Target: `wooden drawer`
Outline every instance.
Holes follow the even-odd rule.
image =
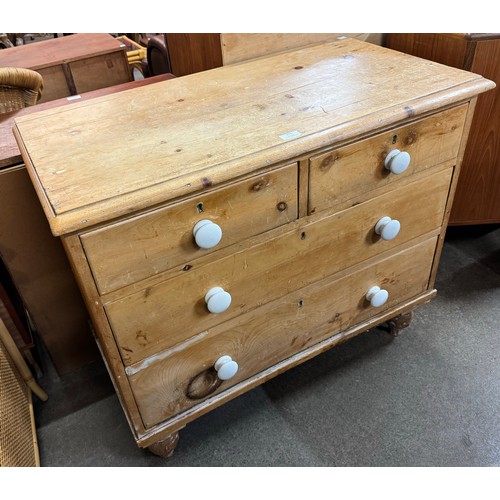
[[[44,80],[44,86],[41,97],[38,104],[61,98],[66,97],[71,95],[71,92],[68,86],[66,77],[62,65],[57,65],[35,70],[41,75]]]
[[[76,89],[79,94],[102,88],[116,85],[130,81],[130,71],[126,55],[121,50],[115,52],[78,60],[69,63]]]
[[[310,160],[309,213],[313,213],[328,209],[347,200],[362,201],[365,193],[409,177],[415,173],[456,158],[465,121],[467,105],[462,105],[405,126],[388,131],[368,139],[314,156]],[[409,166],[402,174],[393,174],[383,166],[387,153],[395,149],[408,152],[411,157]],[[361,200],[355,199],[361,195]]]
[[[105,309],[125,364],[130,364],[187,340],[205,330],[335,273],[343,270],[431,231],[437,231],[442,222],[452,171],[450,167],[354,207],[318,220],[295,225],[295,229],[216,261],[189,270],[158,284],[105,304]],[[216,286],[221,287],[232,295],[232,302],[227,310],[219,314],[208,313],[204,298],[207,291]],[[373,231],[376,224],[384,215],[400,220],[401,229],[396,238],[389,241],[383,240]]]
[[[183,267],[199,257],[297,219],[297,164],[294,163],[271,172],[245,180],[217,190],[200,194],[195,197],[82,235],[81,240],[100,293],[104,294],[145,278],[178,266]],[[213,249],[202,249],[195,244],[192,232],[194,225],[203,218],[210,220],[222,227],[222,240]]]
[[[203,401],[208,397],[231,387],[308,347],[336,333],[365,320],[425,291],[427,287],[437,239],[431,238],[418,245],[402,251],[361,270],[338,280],[327,279],[295,292],[224,324],[209,329],[188,344],[158,355],[155,360],[148,360],[128,368],[129,380],[145,426],[150,427]],[[215,361],[222,355],[229,355],[239,366],[238,373],[231,379],[220,383],[213,368]],[[389,300],[382,306],[374,309],[365,298],[366,293],[373,285],[378,285],[389,291]]]

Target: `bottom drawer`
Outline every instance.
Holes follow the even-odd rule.
[[[349,275],[336,280],[326,279],[309,286],[201,333],[174,348],[151,357],[126,369],[144,424],[148,428],[175,415],[289,357],[349,327],[361,322],[421,293],[427,289],[436,243],[436,237],[410,248],[399,252]],[[213,365],[223,355],[230,356],[238,365],[238,370],[232,378],[221,382]],[[388,292],[388,300],[376,308],[366,298],[366,292],[374,286],[378,286]],[[235,364],[225,366],[229,373]],[[375,297],[379,300],[384,298],[383,293]]]

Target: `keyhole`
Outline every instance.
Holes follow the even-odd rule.
[[[301,240],[305,240],[306,236],[306,234],[307,233],[303,232],[301,234]]]
[[[297,305],[300,309],[301,308],[304,306],[304,302],[301,298],[301,300],[299,300]]]
[[[196,206],[196,208],[198,213],[203,213],[204,211],[204,207],[202,202],[199,202]]]
[[[398,136],[399,135],[395,134],[392,139],[392,144],[395,144],[397,142]]]

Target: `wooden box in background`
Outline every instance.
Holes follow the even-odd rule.
[[[0,66],[9,67],[21,67],[34,70],[40,73],[44,79],[44,87],[40,103],[130,81],[131,76],[125,49],[122,43],[111,35],[106,33],[81,33],[6,49],[0,51]]]

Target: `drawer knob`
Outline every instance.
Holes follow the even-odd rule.
[[[394,220],[387,216],[385,216],[379,220],[375,226],[375,233],[381,236],[382,239],[387,240],[391,240],[395,238],[398,234],[400,230],[401,225],[398,220]]]
[[[220,241],[222,237],[222,231],[219,225],[209,220],[201,220],[195,224],[193,230],[193,234],[196,243],[200,248],[205,249],[209,249],[215,247]]]
[[[231,295],[222,288],[220,287],[214,287],[206,293],[205,298],[208,310],[212,313],[221,313],[227,310],[231,303]]]
[[[410,163],[410,154],[406,152],[396,149],[389,152],[385,159],[384,164],[386,169],[390,170],[393,174],[400,174],[404,172],[408,167]]]
[[[215,370],[217,371],[217,375],[220,380],[228,380],[232,378],[237,372],[239,368],[237,362],[233,361],[231,357],[227,355],[224,355],[217,360],[214,366]]]
[[[378,286],[374,286],[366,293],[366,298],[370,303],[372,307],[379,307],[383,305],[387,302],[389,295],[386,290],[382,289]]]

